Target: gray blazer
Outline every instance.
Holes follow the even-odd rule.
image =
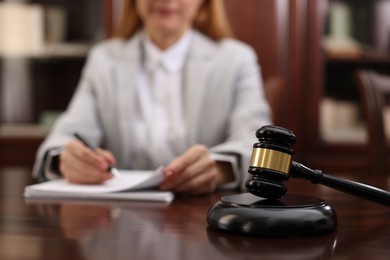
[[[253,144],[258,141],[255,137],[255,131],[263,125],[270,123],[270,114],[269,107],[264,97],[263,88],[256,56],[254,52],[249,46],[232,39],[227,39],[217,42],[211,40],[200,33],[195,31],[192,44],[184,71],[184,114],[189,133],[188,145],[204,144],[214,153],[231,153],[240,155],[242,176],[246,176]],[[39,148],[34,169],[35,177],[42,163],[45,152],[54,147],[61,147],[72,138],[72,133],[77,132],[87,137],[91,144],[110,150],[117,157],[117,168],[123,168],[132,169],[132,159],[137,152],[132,146],[133,131],[134,105],[135,74],[139,69],[141,58],[141,35],[138,33],[129,40],[114,39],[103,42],[92,48],[83,71],[80,82],[68,108],[55,123],[50,134]]]

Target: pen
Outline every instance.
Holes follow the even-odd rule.
[[[77,133],[73,133],[74,137],[80,141],[87,147],[93,151],[96,152],[96,149],[91,145],[82,137]],[[107,170],[109,172],[115,177],[120,178],[121,176],[121,175],[117,169],[111,165],[110,165]]]

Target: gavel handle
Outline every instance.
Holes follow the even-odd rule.
[[[290,177],[294,178],[298,178],[310,180],[313,183],[317,184],[319,183],[346,193],[360,197],[386,206],[390,206],[390,193],[384,190],[371,186],[357,182],[352,181],[328,175],[319,170],[314,170],[307,167],[297,162],[292,161],[290,172]]]

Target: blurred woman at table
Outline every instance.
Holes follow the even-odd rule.
[[[165,165],[164,180],[159,189],[192,195],[212,192],[218,188],[238,188],[244,181],[250,158],[255,131],[261,126],[270,123],[269,107],[264,97],[261,78],[255,53],[250,47],[232,38],[221,0],[126,0],[124,4],[124,15],[118,30],[117,37],[100,43],[90,51],[80,82],[68,108],[58,120],[39,150],[36,158],[35,175],[42,180],[63,177],[74,183],[100,183],[112,177],[107,171],[109,165],[129,169],[154,169],[161,165]],[[95,153],[72,136],[76,131],[94,146],[99,148]]]

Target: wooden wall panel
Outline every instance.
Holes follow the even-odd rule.
[[[262,69],[264,78],[283,74],[285,70],[283,55],[285,53],[283,43],[286,43],[285,39],[286,34],[286,26],[280,26],[288,20],[285,14],[287,11],[288,1],[262,0],[263,1],[253,0],[238,1],[236,0],[225,0],[227,14],[236,38],[251,45],[257,52]],[[285,31],[284,33],[279,31]]]
[[[289,48],[288,41],[289,37],[288,28],[289,0],[247,0],[243,1],[229,0],[225,0],[225,6],[230,23],[236,38],[252,46],[255,50],[258,56],[262,76],[266,84],[271,80],[276,78],[280,80],[283,86],[282,94],[278,99],[279,106],[277,110],[283,113],[275,113],[273,119],[275,124],[288,127],[290,118],[284,111],[288,109],[285,105],[288,98],[285,91],[288,87],[288,52]]]

